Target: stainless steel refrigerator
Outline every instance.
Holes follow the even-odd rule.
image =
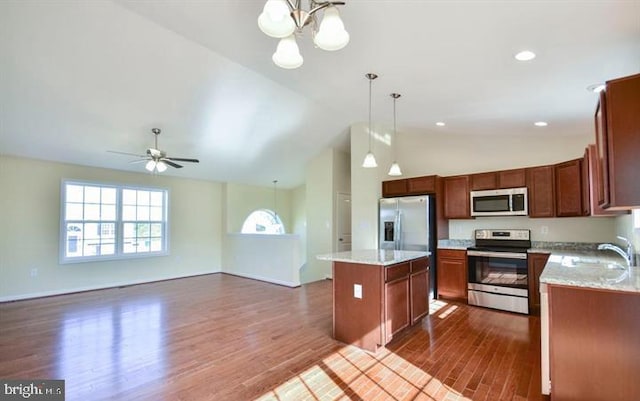
[[[379,200],[379,249],[392,250],[430,251],[434,253],[436,241],[435,226],[436,218],[435,198],[431,196],[415,196],[411,197],[385,198]],[[435,292],[436,286],[435,255],[431,255],[430,260],[430,297],[435,298],[437,294]]]

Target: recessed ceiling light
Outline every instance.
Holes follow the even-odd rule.
[[[606,85],[601,83],[599,83],[597,84],[588,85],[587,90],[595,93],[598,93],[605,89]]]
[[[531,51],[527,50],[525,50],[518,53],[514,56],[516,60],[521,61],[528,61],[533,60],[536,56],[536,54]]]
[[[544,127],[548,125],[548,123],[544,121],[537,121],[539,122],[535,122],[534,125],[540,127]]]
[[[443,122],[436,122],[436,125],[441,127],[447,125]]]

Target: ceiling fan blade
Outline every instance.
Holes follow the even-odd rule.
[[[145,155],[141,155],[132,153],[124,152],[117,151],[107,150],[107,152],[117,154],[125,155],[129,156],[133,156],[142,158],[146,157]]]
[[[164,158],[160,160],[162,161],[168,165],[173,167],[176,168],[182,168],[183,166],[173,162],[165,158]]]
[[[147,158],[146,157],[144,158],[130,161],[129,164],[134,164],[146,162],[153,159]]]
[[[175,161],[186,162],[199,163],[199,161],[198,159],[188,158],[167,157],[165,157],[165,160],[170,160]]]

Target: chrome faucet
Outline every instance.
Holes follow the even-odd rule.
[[[627,269],[634,265],[634,251],[632,243],[627,239],[621,236],[617,236],[617,238],[625,242],[627,246],[626,251],[620,247],[616,245],[608,243],[604,243],[599,245],[597,249],[600,250],[609,250],[613,251],[617,253],[624,258],[627,263]]]

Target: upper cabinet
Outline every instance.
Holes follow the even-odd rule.
[[[444,207],[444,214],[445,218],[454,219],[463,219],[470,218],[470,178],[467,174],[460,176],[444,177],[444,198],[445,202]]]
[[[404,196],[408,194],[407,183],[407,179],[400,179],[398,180],[384,181],[382,184],[382,193],[383,197]]]
[[[554,173],[554,166],[540,166],[527,169],[528,204],[529,212],[529,217],[555,217],[555,196]]]
[[[407,190],[409,194],[432,194],[436,192],[436,178],[435,174],[430,176],[416,177],[407,179]]]
[[[602,180],[600,176],[599,166],[597,158],[596,144],[591,144],[586,148],[587,155],[585,162],[587,166],[588,182],[589,182],[588,191],[589,200],[586,204],[590,209],[588,214],[595,217],[616,215],[628,213],[628,211],[609,210],[601,207],[598,201],[598,194],[601,193]]]
[[[526,186],[526,177],[525,168],[520,169],[504,170],[494,172],[478,173],[470,175],[470,187],[472,191],[481,190],[487,190],[511,188],[524,187]]]
[[[572,217],[585,215],[585,209],[583,206],[583,195],[584,197],[583,187],[587,184],[583,182],[583,159],[578,159],[558,164],[554,166],[556,189],[556,215],[559,217]]]
[[[629,77],[607,81],[606,88],[601,94],[595,116],[596,146],[596,158],[599,171],[599,186],[596,194],[599,205],[604,208],[624,210],[640,206],[640,187],[638,175],[640,171],[640,73]]]

